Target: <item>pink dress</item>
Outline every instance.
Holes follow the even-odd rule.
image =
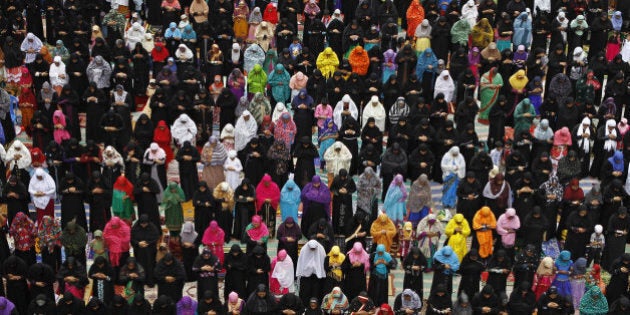
[[[323,126],[324,128],[324,123],[327,118],[332,118],[333,114],[333,110],[332,107],[326,104],[318,104],[315,110],[315,117],[317,118],[317,122],[318,130],[322,130]],[[319,118],[323,116],[327,117],[325,118]]]
[[[538,300],[543,293],[544,293],[550,288],[555,276],[551,275],[552,276],[540,276],[536,273],[534,276],[534,285],[532,286],[532,290],[533,290],[536,296],[536,300]]]

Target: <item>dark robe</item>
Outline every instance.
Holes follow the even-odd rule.
[[[92,295],[104,303],[109,303],[114,295],[114,272],[112,268],[106,260],[102,257],[102,267],[95,263],[91,266],[88,273],[89,278],[93,279],[93,284]],[[96,273],[100,273],[104,274],[108,278],[102,279],[95,276]]]
[[[56,314],[64,314],[68,315],[75,314],[87,314],[84,300],[78,298],[73,295],[68,295],[67,297],[63,296],[58,302],[56,310]]]
[[[175,259],[170,254],[166,254],[166,256],[159,261],[157,263],[155,267],[155,280],[158,286],[158,296],[165,295],[174,300],[179,301],[183,294],[183,288],[186,276],[184,268],[182,263]],[[166,277],[172,277],[176,279],[172,282],[166,281]],[[170,260],[170,264],[166,263]]]
[[[128,257],[125,264],[119,267],[120,269],[118,276],[117,274],[118,280],[117,284],[126,286],[130,285],[132,290],[138,295],[144,295],[144,284],[146,281],[146,274],[144,269],[137,261],[135,257]]]
[[[108,104],[106,96],[102,91],[97,89],[95,84],[91,83],[89,88],[84,93],[81,100],[86,113],[86,140],[93,140],[98,143],[104,141],[104,138],[100,123],[108,107]],[[87,100],[91,97],[95,97],[97,100]]]
[[[324,260],[324,270],[326,271],[326,275],[324,287],[324,292],[331,292],[335,287],[339,287],[339,288],[343,287],[345,277],[347,269],[349,266],[348,261],[350,259],[346,256],[344,260],[340,266],[332,266],[330,263],[330,253]],[[340,276],[333,271],[337,271],[341,272],[341,276]]]
[[[604,269],[609,270],[610,265],[615,258],[620,256],[624,253],[628,237],[626,233],[624,236],[623,232],[630,232],[630,221],[628,218],[627,214],[622,218],[620,217],[622,213],[625,213],[623,209],[610,218],[606,230],[606,234],[605,251],[603,257],[602,265]]]
[[[620,257],[615,259],[611,265],[609,269],[611,276],[610,282],[606,288],[606,297],[609,304],[610,304],[618,298],[622,296],[628,296],[629,292],[628,287],[629,280],[628,273],[630,269],[630,255],[626,253]],[[624,273],[620,268],[625,268],[626,270]]]
[[[252,216],[256,213],[255,208],[255,200],[249,201],[247,198],[255,199],[255,190],[248,178],[244,178],[240,186],[236,189],[234,194],[235,198],[235,220],[233,232],[234,236],[238,239],[241,240],[247,226],[250,222]]]
[[[46,105],[37,103],[39,110],[35,111],[33,118],[31,120],[30,130],[33,147],[44,151],[49,142],[53,139],[52,132],[51,133],[52,127],[49,120],[47,113],[40,110]]]
[[[487,268],[489,274],[488,277],[487,284],[491,285],[495,290],[495,292],[506,292],[506,287],[507,279],[509,272],[512,268],[512,263],[503,250],[497,250],[492,257],[488,263]],[[508,270],[508,272],[504,274],[503,270]]]
[[[586,246],[590,242],[590,238],[594,225],[587,214],[583,216],[579,215],[580,209],[573,211],[568,217],[566,223],[567,235],[564,248],[571,252],[572,259],[577,260],[577,258],[584,257]],[[579,231],[579,229],[584,229],[584,232]]]
[[[83,289],[87,286],[89,282],[86,271],[84,266],[77,261],[76,261],[71,265],[67,259],[62,265],[59,270],[56,276],[59,286],[59,290],[62,292],[67,292],[66,288],[65,290],[66,285],[71,285],[79,289]],[[69,276],[72,276],[78,279],[72,283],[66,283],[65,278]]]
[[[5,260],[2,266],[2,273],[5,278],[6,276],[6,298],[15,304],[16,309],[19,311],[19,314],[26,314],[26,310],[30,299],[27,281],[27,269],[28,267],[25,261],[16,256],[11,256]],[[8,278],[10,275],[19,277],[19,279],[13,280]]]
[[[297,265],[298,255],[298,240],[300,240],[302,236],[302,232],[298,224],[294,221],[293,217],[287,217],[284,222],[279,225],[277,230],[276,237],[278,240],[278,251],[284,249],[287,253],[292,259],[294,266],[294,270]],[[287,224],[292,223],[292,225],[290,228]],[[290,241],[289,238],[293,238]]]
[[[197,278],[197,296],[203,296],[204,292],[208,290],[214,292],[218,292],[218,274],[222,267],[220,262],[218,258],[211,253],[208,253],[209,257],[207,258],[204,257],[205,254],[196,257],[193,264],[192,271],[196,274]],[[214,269],[211,271],[206,271],[201,269],[208,266]]]
[[[458,290],[458,297],[463,293],[469,296],[475,296],[479,291],[479,286],[481,278],[481,273],[485,268],[483,262],[479,260],[478,253],[476,249],[472,249],[463,259],[460,265],[458,273],[462,275],[460,282]],[[476,256],[475,260],[470,256]]]
[[[26,187],[22,182],[18,180],[13,183],[13,184],[9,181],[4,188],[2,192],[3,198],[7,208],[7,221],[10,225],[18,212],[22,212],[28,215],[28,205],[30,200],[30,196]],[[8,196],[11,192],[12,196]]]
[[[155,225],[149,221],[148,216],[143,219],[141,215],[140,221],[136,222],[132,228],[131,235],[131,241],[134,251],[134,256],[146,272],[146,285],[155,285],[154,273],[155,259],[157,251],[156,246],[161,233]],[[148,225],[144,228],[140,223],[141,221],[146,219]],[[141,247],[139,243],[143,241],[149,244],[145,247]]]
[[[343,263],[347,265],[345,272],[344,287],[344,293],[349,300],[356,298],[360,293],[367,290],[367,275],[364,264],[360,264],[359,266],[353,266],[348,255],[346,259]]]
[[[134,191],[133,191],[138,207],[138,215],[147,214],[152,223],[156,226],[161,226],[160,214],[159,213],[157,195],[160,191],[158,184],[155,180],[151,178],[144,172],[138,183],[134,186]],[[144,187],[148,189],[148,192],[143,191]]]
[[[48,265],[43,263],[37,263],[30,266],[28,270],[28,279],[30,283],[30,295],[36,297],[41,294],[45,295],[50,301],[54,300],[54,296],[53,285],[55,281],[55,273],[52,268]],[[37,285],[37,281],[43,283],[43,286]]]
[[[407,255],[402,262],[402,266],[404,270],[404,281],[403,287],[412,289],[413,291],[417,293],[421,300],[423,299],[423,270],[427,265],[427,261],[425,257],[417,247],[412,247]],[[418,267],[420,269],[414,269],[414,267]]]
[[[112,190],[108,187],[108,183],[105,182],[102,175],[98,171],[94,171],[92,178],[89,182],[86,193],[87,194],[86,198],[90,207],[90,231],[93,232],[97,230],[103,231],[106,224],[111,217],[111,213],[110,209],[112,201]]]
[[[516,258],[513,268],[514,278],[515,287],[517,287],[522,283],[532,283],[537,267],[539,263],[539,257],[535,255],[537,254],[537,248],[533,245],[529,244],[530,249],[526,248],[519,253]]]
[[[261,284],[267,285],[269,280],[269,273],[271,270],[270,259],[267,255],[262,247],[258,246],[253,250],[251,254],[248,253],[247,262],[247,290],[249,294],[255,292],[258,285]]]
[[[205,182],[200,182],[199,187],[206,187],[203,191],[199,188],[195,192],[192,199],[194,208],[194,220],[195,230],[198,234],[197,240],[195,241],[196,245],[200,243],[206,228],[208,227],[210,222],[214,217],[213,209],[214,203],[214,199],[211,190],[207,186]]]
[[[348,235],[354,231],[349,231],[350,223],[352,219],[352,196],[357,189],[354,180],[346,174],[346,176],[335,176],[330,188],[332,195],[333,193],[332,206],[333,210],[332,211],[333,226],[335,234]],[[341,189],[345,189],[344,193],[340,192]]]
[[[435,162],[435,155],[430,151],[426,145],[422,145],[412,151],[408,158],[409,180],[414,181],[422,174],[426,174],[431,180],[432,169]],[[424,148],[424,150],[421,149]]]
[[[76,220],[77,224],[87,231],[87,222],[85,213],[84,200],[85,187],[82,180],[71,173],[69,173],[60,184],[59,192],[62,197],[61,208],[62,217],[61,222],[64,229],[69,221]],[[75,191],[70,191],[72,189]]]
[[[238,244],[233,244],[232,247],[227,255],[225,255],[224,267],[226,271],[225,277],[224,298],[227,300],[229,293],[233,291],[239,294],[239,296],[245,296],[247,292],[246,286],[248,266],[248,257],[243,252]]]
[[[297,160],[295,168],[295,182],[300,188],[304,188],[305,185],[310,182],[315,173],[314,159],[319,157],[317,150],[311,142],[310,138],[300,138],[300,144],[296,146],[294,156]]]
[[[180,184],[183,191],[184,191],[186,200],[190,200],[199,184],[199,179],[197,167],[197,163],[200,159],[199,153],[189,142],[185,142],[183,147],[177,152],[176,158],[179,163]],[[189,161],[186,157],[190,157]]]

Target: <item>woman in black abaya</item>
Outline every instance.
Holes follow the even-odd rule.
[[[253,249],[251,254],[248,253],[247,264],[248,267],[247,272],[248,283],[247,284],[247,290],[250,294],[255,291],[257,286],[261,284],[267,285],[269,278],[269,271],[271,270],[270,263],[270,259],[262,246],[257,246]]]
[[[63,229],[70,221],[75,220],[77,224],[87,230],[87,223],[83,199],[85,191],[85,186],[82,180],[76,177],[74,173],[69,172],[65,177],[60,184],[59,191],[62,197],[61,208],[62,217],[61,221]]]
[[[160,233],[158,229],[154,224],[150,222],[148,214],[142,214],[132,228],[131,233],[131,241],[134,251],[134,256],[146,272],[146,284],[150,286],[155,284],[154,272],[155,258],[157,250],[156,245],[160,236]]]
[[[248,257],[243,252],[241,248],[238,244],[233,244],[228,254],[225,255],[224,266],[226,270],[224,292],[224,298],[226,301],[230,292],[236,292],[240,296],[245,296],[247,291],[246,287],[248,263]]]
[[[161,224],[158,206],[157,194],[160,193],[160,188],[157,182],[153,179],[152,179],[148,173],[142,173],[138,182],[134,186],[134,193],[138,208],[138,215],[146,214],[150,220],[156,227],[161,226]]]
[[[421,299],[423,298],[423,273],[424,269],[427,265],[427,260],[418,247],[412,247],[407,255],[402,262],[403,268],[405,272],[404,279],[404,283],[403,287],[408,288],[414,290],[418,294]]]
[[[479,291],[479,285],[480,281],[481,273],[485,268],[483,262],[481,261],[476,248],[472,248],[464,257],[460,266],[459,272],[462,276],[459,287],[457,296],[459,296],[463,293],[469,296],[475,296]]]
[[[107,98],[104,92],[98,89],[95,82],[90,82],[88,87],[83,94],[81,100],[82,106],[86,113],[86,140],[93,140],[98,143],[102,142],[104,139],[100,125],[101,120],[106,111],[109,107]]]
[[[20,258],[16,256],[10,256],[3,264],[2,272],[6,279],[6,297],[15,304],[16,308],[20,314],[27,314],[26,311],[30,299],[27,281],[27,264]]]
[[[158,287],[158,296],[166,295],[167,296],[174,300],[179,301],[183,294],[183,288],[186,276],[182,263],[176,260],[171,253],[166,253],[164,257],[156,263],[155,270],[155,277]]]
[[[244,178],[240,185],[236,189],[234,194],[235,198],[235,217],[233,233],[235,238],[240,240],[242,237],[246,227],[250,223],[250,219],[255,215],[255,188],[253,187],[249,178]]]
[[[609,270],[611,265],[615,258],[620,256],[624,253],[628,237],[628,232],[630,232],[630,220],[627,213],[627,208],[622,206],[617,211],[616,215],[610,217],[606,230],[607,234],[602,261],[602,265],[604,269]]]
[[[202,254],[196,257],[191,270],[196,274],[197,282],[197,296],[201,296],[208,290],[214,292],[218,292],[218,274],[222,267],[218,258],[214,255],[210,249],[204,248]]]
[[[193,196],[195,189],[199,184],[199,180],[197,167],[197,163],[200,159],[199,152],[192,145],[189,141],[186,141],[177,154],[176,158],[179,163],[180,184],[185,194],[186,200],[190,200]]]

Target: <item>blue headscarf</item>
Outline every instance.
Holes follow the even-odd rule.
[[[181,38],[186,40],[190,40],[198,38],[197,37],[197,35],[192,26],[192,25],[189,24],[184,27],[184,31],[182,32],[181,33]]]
[[[623,23],[622,13],[619,11],[615,11],[611,19],[611,23],[614,31],[620,31],[622,27]]]
[[[555,261],[555,264],[558,269],[561,270],[567,271],[573,265],[573,261],[571,259],[571,254],[568,250],[563,250]]]
[[[175,22],[171,22],[169,25],[169,27],[165,32],[164,37],[167,38],[174,38],[176,37],[181,38],[182,35],[180,30],[177,28],[177,24]]]
[[[515,46],[522,45],[529,46],[531,36],[532,24],[530,20],[527,12],[523,12],[515,19],[513,29],[514,33],[513,38],[513,42]]]
[[[388,264],[392,261],[392,257],[389,253],[385,251],[385,247],[382,243],[376,246],[376,250],[372,264],[373,263],[375,267],[375,273],[380,276],[385,277],[388,273],[387,264]],[[376,264],[376,260],[377,261],[381,259],[382,259],[387,263],[385,264],[380,264]]]
[[[458,270],[460,266],[460,262],[458,257],[451,247],[447,245],[435,252],[433,259],[443,264],[448,264],[450,267],[450,269],[446,269],[442,272],[445,274],[455,274]]]
[[[321,133],[319,137],[327,136],[337,134],[338,132],[338,128],[335,124],[333,118],[327,118],[324,123],[322,128]],[[333,126],[331,127],[327,126],[332,122]]]
[[[296,184],[293,179],[288,179],[281,191],[280,201],[280,205],[282,212],[283,222],[290,214],[297,222],[297,210],[300,202],[301,190]]]
[[[431,48],[427,48],[424,52],[422,52],[418,58],[416,70],[416,75],[417,73],[418,80],[422,81],[424,72],[428,71],[436,73],[438,66],[438,60],[436,56]],[[429,64],[434,67],[432,69],[428,69]]]
[[[613,170],[614,171],[624,172],[624,157],[622,151],[618,150],[608,159],[608,160],[612,166]]]

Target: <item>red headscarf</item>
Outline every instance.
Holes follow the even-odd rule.
[[[169,53],[163,42],[157,41],[156,40],[153,50],[151,51],[151,55],[153,59],[153,61],[160,62],[165,62],[165,60],[169,57]],[[161,47],[161,50],[158,51],[157,47]]]
[[[19,99],[20,104],[29,104],[33,105],[34,109],[35,111],[37,103],[36,98],[31,88],[27,87],[22,87]]]
[[[202,240],[202,243],[207,246],[211,246],[214,244],[223,244],[224,242],[225,233],[218,225],[217,221],[214,220],[210,222],[208,228],[204,232]]]
[[[30,152],[31,154],[32,163],[39,163],[40,165],[44,163],[46,159],[46,158],[41,149],[34,147],[36,148],[32,148]]]
[[[173,152],[170,146],[171,141],[172,137],[168,126],[164,120],[160,120],[157,126],[154,131],[154,135],[153,140],[165,151],[166,155],[166,165],[168,165],[173,158]],[[144,154],[144,152],[141,153]]]
[[[263,14],[263,20],[268,22],[274,24],[274,25],[278,23],[278,12],[276,7],[271,3],[269,3],[266,7]]]
[[[133,200],[134,198],[133,190],[134,188],[133,184],[123,175],[120,175],[116,180],[113,186],[113,189],[125,192],[130,199]]]
[[[117,216],[111,218],[104,228],[103,235],[106,247],[109,253],[109,259],[112,266],[115,267],[120,265],[120,258],[122,254],[128,252],[130,248],[130,235],[131,231],[130,226]]]
[[[267,226],[262,222],[262,218],[258,215],[253,215],[252,220],[251,228],[246,231],[248,235],[253,241],[257,241],[261,239],[266,236],[269,236],[269,232]],[[254,227],[253,224],[258,224],[258,227]]]
[[[577,178],[573,178],[572,180],[571,178],[569,185],[565,188],[563,196],[563,199],[566,200],[570,201],[583,200],[584,198],[584,194],[583,190],[579,187],[579,181]],[[577,186],[578,188],[574,190],[572,186]]]
[[[277,184],[273,182],[271,176],[265,173],[260,183],[256,186],[256,210],[260,211],[266,200],[266,199],[270,199],[271,206],[275,209],[277,209],[279,203],[280,197],[280,190]]]

